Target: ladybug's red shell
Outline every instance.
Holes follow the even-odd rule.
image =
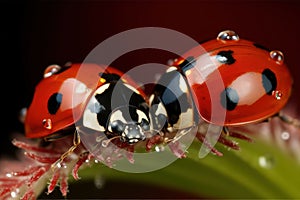
[[[279,112],[287,102],[290,96],[293,80],[287,67],[283,62],[283,54],[279,51],[269,51],[249,41],[236,38],[234,39],[218,38],[218,39],[207,42],[195,48],[183,55],[183,58],[189,58],[191,66],[187,67],[185,74],[192,91],[196,104],[202,118],[206,121],[220,125],[237,125],[255,122],[264,120]],[[185,59],[178,59],[174,65],[180,66]]]
[[[50,76],[45,78],[39,82],[35,89],[34,97],[27,111],[25,122],[25,131],[26,137],[35,138],[44,137],[64,129],[74,124],[80,119],[90,97],[97,88],[103,85],[102,79],[100,78],[99,73],[105,72],[112,73],[122,76],[123,73],[111,67],[101,66],[94,64],[74,64],[69,67],[64,68]],[[133,81],[127,78],[126,81],[133,85]]]

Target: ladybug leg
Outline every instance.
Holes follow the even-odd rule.
[[[232,131],[229,130],[229,128],[225,126],[224,128],[223,126],[222,132],[219,138],[218,137],[218,142],[219,142],[228,147],[237,150],[241,149],[240,148],[237,143],[232,140],[226,138],[229,137],[230,137],[244,140],[250,142],[252,142],[252,139],[238,132]]]
[[[72,174],[75,180],[78,180],[79,179],[78,172],[79,168],[87,161],[85,160],[90,160],[90,156],[89,152],[82,152],[84,153],[80,154],[80,157],[76,163],[72,171]]]
[[[205,137],[205,135],[201,134],[203,133],[197,132],[196,137],[199,141],[205,145],[206,147],[207,148],[214,154],[218,156],[222,156],[224,155],[220,152],[210,144],[210,143]]]
[[[228,129],[227,127],[223,127],[222,131],[219,138],[218,137],[218,142],[219,142],[224,145],[230,148],[237,150],[239,150],[239,147],[237,143],[229,139],[227,139],[227,137],[232,135],[232,134]]]
[[[161,143],[163,138],[162,137],[162,136],[158,134],[159,135],[155,135],[149,139],[146,143],[146,151],[147,151],[149,152],[152,148],[154,145]]]
[[[79,146],[81,142],[79,134],[78,135],[77,130],[75,130],[73,140],[73,146],[71,147],[63,154],[61,156],[56,162],[51,165],[51,167],[54,171],[56,167],[69,155]]]
[[[290,116],[284,114],[280,112],[273,117],[279,117],[279,119],[285,123],[289,124],[295,127],[300,128],[300,121]]]
[[[223,127],[222,133],[223,133],[227,136],[235,138],[244,140],[249,142],[253,142],[253,140],[245,135],[235,131],[229,130],[229,128],[227,127]]]

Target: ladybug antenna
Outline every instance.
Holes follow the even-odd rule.
[[[121,136],[116,136],[109,139],[105,140],[102,141],[102,145],[103,147],[107,147],[112,141],[116,139],[121,138]]]
[[[81,142],[80,137],[77,131],[78,130],[75,130],[73,140],[73,146],[68,149],[68,151],[67,151],[63,154],[61,156],[56,162],[51,165],[51,167],[53,170],[53,171],[57,168],[55,167],[59,167],[65,158],[69,155],[79,146]]]

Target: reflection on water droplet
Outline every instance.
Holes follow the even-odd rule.
[[[100,175],[96,175],[94,180],[94,184],[97,189],[99,189],[103,188],[105,182],[104,178]]]
[[[59,161],[56,165],[57,168],[62,168],[63,167],[61,163]]]
[[[273,91],[272,94],[275,98],[276,100],[280,100],[282,97],[282,92],[275,90],[277,91]]]
[[[25,121],[26,116],[27,112],[27,108],[25,107],[26,108],[22,108],[19,112],[19,121],[22,123],[26,122]]]
[[[11,192],[11,197],[13,198],[17,198],[19,195],[20,191],[17,187],[17,189],[14,189],[16,190]]]
[[[46,68],[44,72],[44,78],[47,78],[51,76],[61,70],[61,67],[58,65],[54,65],[56,64],[52,65],[51,65]]]
[[[275,160],[273,156],[269,155],[263,155],[265,156],[260,156],[258,162],[261,167],[266,169],[270,169],[274,167],[275,163]]]
[[[288,140],[290,137],[290,133],[286,131],[283,131],[281,134],[281,138],[284,140]]]
[[[53,129],[52,128],[52,120],[50,119],[43,119],[42,123],[44,127],[45,128],[49,130]]]

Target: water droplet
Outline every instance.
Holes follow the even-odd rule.
[[[49,130],[53,129],[52,128],[52,123],[51,119],[45,119],[42,121],[44,128],[45,128]]]
[[[65,67],[71,67],[73,63],[70,61],[69,61],[65,63],[64,66]]]
[[[104,178],[100,175],[96,175],[94,180],[94,184],[97,189],[99,189],[103,188],[105,182]]]
[[[49,77],[61,70],[61,67],[58,65],[51,65],[47,67],[44,72],[44,76],[43,74],[44,78],[45,78]]]
[[[276,100],[280,100],[281,99],[283,94],[282,93],[282,92],[275,90],[277,91],[273,91],[272,93]]]
[[[290,139],[290,133],[286,131],[283,131],[281,134],[281,138],[284,140],[286,140]]]
[[[220,32],[217,37],[217,40],[226,41],[238,41],[239,39],[239,37],[234,31],[230,30],[227,30]]]
[[[10,195],[12,198],[17,198],[19,196],[20,190],[17,188],[16,190],[11,192]]]
[[[269,169],[273,168],[275,164],[275,160],[273,156],[269,155],[263,155],[265,156],[260,156],[258,160],[259,165],[263,168],[268,169]]]
[[[276,63],[280,65],[283,64],[284,60],[284,56],[282,52],[277,50],[272,51],[270,52],[270,56],[275,62],[276,60]]]
[[[27,112],[27,108],[22,108],[19,112],[19,121],[22,123],[26,122],[25,121],[26,116]]]
[[[155,151],[157,152],[161,152],[165,150],[165,147],[162,145],[159,145],[155,146]]]
[[[11,177],[14,175],[11,173],[6,173],[6,177],[12,178]]]

